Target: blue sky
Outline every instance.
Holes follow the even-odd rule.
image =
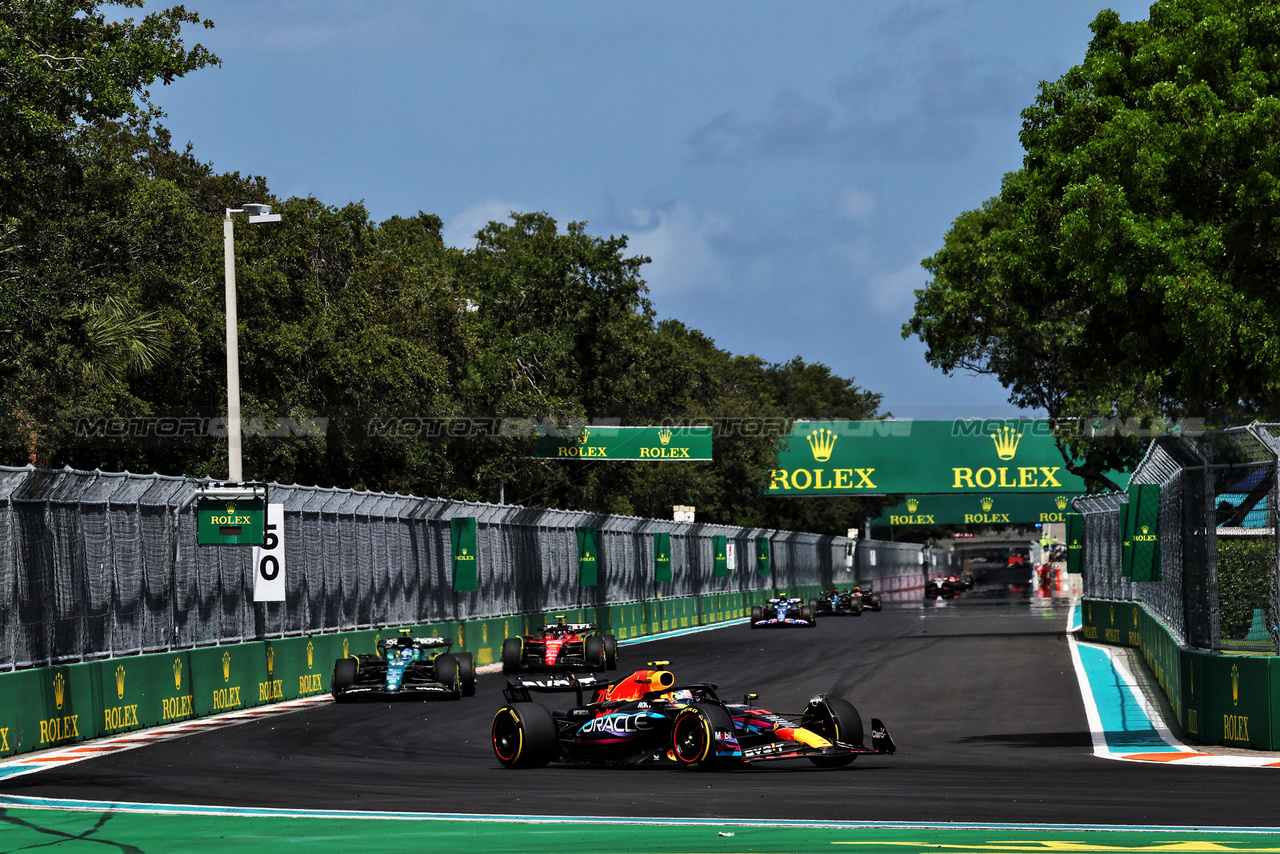
[[[1083,59],[1097,11],[1112,7],[1124,21],[1147,18],[1148,3],[1053,0],[710,2],[503,2],[276,0],[200,0],[189,4],[217,26],[186,32],[219,55],[224,63],[152,91],[178,146],[192,141],[196,155],[220,171],[262,174],[278,196],[313,196],[331,206],[362,200],[375,220],[426,211],[444,219],[448,243],[468,247],[480,226],[516,211],[544,211],[561,222],[586,221],[593,235],[627,234],[634,252],[654,259],[644,270],[657,314],[702,330],[726,350],[781,362],[800,355],[885,396],[883,410],[914,418],[1002,417],[1017,414],[994,379],[944,375],[926,364],[922,343],[899,336],[926,275],[918,262],[936,251],[954,217],[997,193],[1002,175],[1021,166],[1020,111],[1033,102],[1040,80],[1054,80]]]

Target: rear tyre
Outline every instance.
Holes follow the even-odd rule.
[[[763,619],[763,608],[760,606],[752,606],[750,614],[751,625],[753,629],[757,627],[756,624]]]
[[[605,669],[606,663],[605,645],[601,636],[596,635],[585,638],[583,647],[584,651],[584,657],[587,665],[597,669]]]
[[[354,686],[358,670],[358,660],[353,658],[336,659],[331,684],[331,692],[336,702],[344,702],[348,699],[343,695],[347,689]]]
[[[518,672],[523,658],[523,642],[521,638],[506,638],[503,643],[501,657],[504,673],[513,674]]]
[[[715,732],[719,730],[733,732],[733,719],[723,707],[707,703],[700,703],[689,706],[678,714],[673,725],[671,754],[679,766],[690,769],[706,769],[725,763],[716,756]]]
[[[618,665],[617,650],[617,641],[615,635],[611,634],[606,634],[602,636],[604,644],[605,660],[606,669],[611,670],[616,670]]]
[[[452,690],[445,696],[451,699],[459,699],[462,695],[462,687],[458,660],[452,653],[446,653],[438,656],[434,659],[435,677],[437,682]]]
[[[815,598],[809,600],[808,605],[809,608],[812,613],[817,613],[819,609],[819,600]]]
[[[461,687],[461,696],[468,697],[475,695],[476,680],[473,657],[470,652],[456,654],[458,666],[459,679]]]
[[[852,704],[840,698],[827,696],[825,703],[813,704],[805,708],[806,728],[818,733],[830,741],[837,741],[856,746],[863,743],[863,728],[860,716]],[[811,756],[808,760],[819,767],[840,767],[850,764],[856,759],[856,755],[834,756]]]
[[[557,728],[551,714],[545,707],[535,703],[522,703],[503,707],[495,715],[491,729],[493,749],[497,758],[502,765],[509,768],[531,768],[546,766],[557,754]]]

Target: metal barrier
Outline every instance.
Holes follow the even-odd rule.
[[[846,567],[848,539],[813,534],[689,523],[270,483],[269,502],[284,504],[285,602],[253,602],[251,548],[196,545],[195,479],[154,475],[0,467],[0,671],[326,632],[477,619],[672,598],[846,583],[865,571],[869,579],[922,573],[919,546],[860,542],[858,550],[876,548],[882,563]],[[471,516],[478,520],[479,586],[474,592],[452,590],[450,519]],[[582,526],[598,529],[601,572],[597,586],[579,586],[576,531]],[[655,582],[653,533],[670,533],[672,581]],[[713,538],[718,535],[735,545],[737,560],[728,577],[716,577]],[[758,574],[755,547],[759,537],[771,539],[771,574]]]
[[[1280,425],[1258,424],[1194,436],[1169,436],[1154,440],[1129,482],[1160,486],[1159,529],[1160,580],[1136,582],[1123,577],[1119,507],[1129,501],[1126,492],[1076,498],[1075,509],[1084,515],[1084,594],[1093,599],[1140,602],[1148,613],[1160,620],[1180,643],[1217,652],[1230,650],[1280,653],[1280,591],[1277,586],[1276,473],[1280,450]]]

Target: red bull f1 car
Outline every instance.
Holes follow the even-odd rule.
[[[756,694],[747,694],[741,703],[729,703],[718,697],[713,683],[679,684],[665,662],[649,662],[649,668],[609,683],[592,674],[560,674],[509,678],[504,694],[508,703],[495,714],[491,730],[494,753],[500,763],[509,768],[541,767],[554,760],[607,765],[663,764],[693,769],[728,769],[760,762],[802,758],[822,767],[846,766],[861,755],[896,753],[896,747],[881,720],[871,719],[871,747],[866,746],[861,718],[849,702],[828,694],[814,695],[799,715],[779,715],[756,704]],[[573,691],[577,701],[573,708],[551,711],[531,698],[532,691]]]
[[[335,662],[330,691],[337,703],[364,698],[389,699],[399,697],[416,697],[436,696],[451,700],[475,694],[475,670],[471,653],[451,653],[453,639],[445,637],[411,637],[409,629],[401,629],[398,637],[384,638],[377,641],[377,653],[339,658]]]
[[[752,628],[759,628],[781,626],[791,626],[812,627],[816,626],[816,619],[813,605],[804,605],[800,598],[771,598],[762,606],[752,606],[750,620]]]
[[[567,670],[613,670],[617,668],[617,641],[613,634],[601,633],[595,623],[564,623],[564,616],[557,616],[556,622],[544,625],[538,632],[504,640],[501,657],[504,672],[511,674],[526,670],[562,671]]]

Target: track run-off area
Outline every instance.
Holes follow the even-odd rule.
[[[1232,755],[1177,744],[1122,663],[1072,639],[1069,600],[1015,597],[980,587],[954,600],[896,606],[858,617],[823,617],[814,629],[752,630],[744,623],[622,646],[620,671],[665,659],[681,681],[713,681],[726,699],[757,692],[760,704],[779,713],[798,713],[812,694],[832,691],[854,703],[864,720],[882,718],[898,745],[894,756],[864,756],[846,768],[818,768],[803,760],[721,772],[688,772],[666,767],[619,768],[557,764],[530,770],[506,770],[494,758],[488,732],[506,677],[481,673],[475,697],[451,702],[299,703],[277,713],[211,720],[180,733],[149,731],[122,750],[107,742],[78,745],[75,756],[25,755],[0,765],[0,851],[201,851],[664,852],[918,851],[1007,852],[1280,852],[1280,767],[1280,754]]]

